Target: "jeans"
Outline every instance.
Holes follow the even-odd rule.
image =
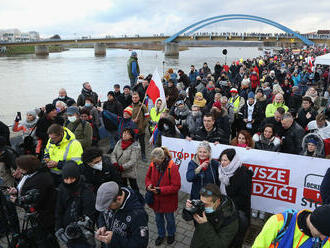
[[[159,213],[155,212],[155,218],[158,231],[158,236],[161,237],[165,237],[166,232],[165,231],[165,220],[166,219],[167,224],[166,228],[168,236],[174,236],[176,229],[174,213]],[[164,216],[166,218],[164,220]]]
[[[110,135],[109,137],[110,139],[110,149],[114,149],[115,146],[119,139],[119,136],[117,130],[113,131],[108,131]]]
[[[130,78],[130,86],[133,87],[134,87],[137,81],[137,78]]]

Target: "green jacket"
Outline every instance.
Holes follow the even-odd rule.
[[[137,59],[138,58],[132,57],[131,57],[128,59],[127,66],[129,78],[137,78],[133,75],[132,70],[132,63],[133,61],[137,63],[136,64],[137,75],[141,74],[140,73],[139,65]]]
[[[273,117],[275,112],[276,112],[277,108],[281,107],[285,109],[285,113],[286,112],[288,111],[288,107],[283,103],[278,103],[272,102],[274,103],[271,103],[267,105],[265,113],[266,117],[266,118],[271,117]]]
[[[76,120],[76,121],[72,123],[70,122],[65,125],[69,130],[73,132],[76,138],[81,144],[83,149],[85,149],[91,146],[92,142],[92,139],[93,131],[91,126],[90,123],[83,121],[86,123],[84,123],[80,120]]]
[[[206,214],[208,222],[201,224],[197,224],[192,238],[191,244],[191,248],[225,248],[229,247],[233,239],[237,233],[239,225],[239,221],[237,211],[235,208],[233,201],[226,196],[222,196],[222,201],[220,205],[215,212],[210,214]]]

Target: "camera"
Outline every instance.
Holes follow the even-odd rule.
[[[183,219],[187,221],[189,221],[193,219],[193,215],[197,214],[202,217],[203,216],[203,212],[205,209],[205,204],[200,200],[191,200],[191,202],[192,206],[189,208],[184,208],[183,213]]]
[[[85,216],[82,220],[75,222],[70,223],[65,229],[64,233],[66,237],[68,240],[72,240],[77,239],[81,237],[86,238],[87,242],[93,245],[95,244],[94,235],[93,223],[89,217]]]
[[[30,208],[31,207],[35,206],[39,200],[40,196],[40,193],[38,189],[32,189],[28,191],[27,190],[26,194],[17,198],[17,205],[18,205],[24,208],[25,210]]]

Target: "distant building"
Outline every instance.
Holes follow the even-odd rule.
[[[330,34],[330,30],[319,30],[318,29],[317,34],[322,34],[329,35]]]
[[[7,30],[0,30],[0,39],[1,41],[14,42],[25,42],[37,40],[41,40],[40,39],[39,33],[35,31],[25,32],[21,32],[20,30],[16,29],[9,29]]]

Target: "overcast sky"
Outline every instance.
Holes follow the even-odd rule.
[[[37,31],[44,37],[59,33],[63,37],[78,37],[88,35],[97,36],[129,34],[151,35],[160,33],[173,34],[186,26],[199,20],[214,16],[228,14],[248,14],[260,16],[280,23],[285,26],[302,33],[315,31],[319,29],[330,29],[330,0],[313,1],[309,0],[233,0],[229,1],[215,0],[192,0],[188,1],[180,0],[100,0],[85,1],[79,0],[0,0],[0,29],[17,28],[24,32],[33,30]],[[279,32],[281,31],[268,25],[252,21],[232,21],[222,22],[205,27],[202,31],[213,31],[218,32],[225,31],[248,32]]]

